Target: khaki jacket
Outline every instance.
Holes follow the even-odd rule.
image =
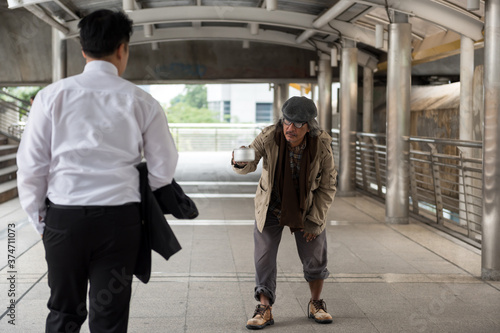
[[[309,181],[310,191],[307,197],[307,209],[303,215],[305,230],[303,231],[316,235],[320,234],[325,228],[326,224],[326,215],[333,201],[336,191],[336,180],[337,172],[334,168],[334,162],[331,147],[331,138],[327,133],[322,131],[318,140],[318,147],[316,155],[311,164],[311,172],[309,176]],[[263,130],[254,140],[250,146],[255,150],[255,160],[247,164],[244,168],[240,169],[233,167],[234,171],[239,174],[246,174],[255,171],[261,158],[263,158],[263,166],[261,175],[255,198],[255,216],[258,229],[261,233],[264,227],[273,185],[274,183],[275,168],[278,156],[278,146],[275,142],[274,138],[276,125],[272,125],[263,129]]]

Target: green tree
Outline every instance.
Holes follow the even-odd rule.
[[[167,110],[168,121],[172,123],[213,123],[218,122],[217,116],[217,112],[212,111],[206,108],[196,108],[191,106],[184,102],[180,102],[176,104],[171,106]]]
[[[27,102],[29,102],[31,97],[32,96],[36,95],[42,88],[43,87],[35,86],[27,86],[23,87],[7,87],[3,88],[4,91],[9,94],[23,100]]]
[[[15,97],[26,102],[27,103],[22,103],[6,95],[0,94],[0,99],[2,99],[15,104],[25,109],[29,109],[30,98],[38,93],[42,88],[38,86],[23,86],[19,87],[5,87],[1,89],[10,95]],[[23,110],[19,110],[19,120],[23,120],[21,119],[28,113]]]
[[[170,107],[166,110],[169,122],[174,123],[212,123],[219,122],[217,112],[208,109],[207,96],[207,89],[205,85],[186,85],[183,93],[178,95],[172,99]]]
[[[184,93],[178,95],[171,100],[171,104],[172,106],[178,103],[184,103],[188,105],[200,109],[208,107],[207,98],[207,89],[205,85],[186,85],[184,89]]]

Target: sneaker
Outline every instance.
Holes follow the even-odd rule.
[[[308,317],[315,320],[318,323],[324,324],[328,324],[333,322],[333,318],[332,317],[327,311],[326,307],[326,303],[321,299],[319,300],[310,300],[309,304],[308,305],[308,310],[309,314]]]
[[[260,304],[255,307],[256,308],[252,318],[247,321],[246,328],[254,330],[261,329],[269,325],[273,325],[274,322],[271,311],[272,310],[272,306]]]

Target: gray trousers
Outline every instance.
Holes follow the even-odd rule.
[[[272,213],[268,212],[264,229],[261,233],[255,225],[254,230],[254,259],[256,271],[256,276],[255,299],[260,302],[260,294],[263,294],[269,298],[271,306],[275,302],[276,296],[277,260],[278,249],[284,227],[279,225],[279,221]],[[316,237],[314,241],[306,242],[303,231],[294,233],[298,253],[303,266],[304,278],[308,282],[320,279],[326,279],[329,275],[327,268],[327,248],[326,230]]]

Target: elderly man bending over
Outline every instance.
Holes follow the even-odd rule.
[[[333,201],[336,190],[336,173],[331,147],[331,136],[320,129],[316,120],[317,110],[313,101],[305,97],[293,97],[284,103],[282,110],[283,116],[277,123],[264,129],[249,146],[255,150],[255,160],[248,163],[239,163],[232,160],[233,170],[241,175],[255,171],[261,158],[263,158],[263,169],[255,199],[254,256],[256,271],[255,299],[260,302],[256,308],[253,317],[247,323],[247,329],[260,329],[275,323],[271,311],[276,298],[277,254],[284,226],[288,226],[295,237],[297,248],[303,267],[304,276],[309,285],[311,296],[308,307],[308,317],[319,323],[332,323],[332,317],[327,311],[325,302],[321,298],[323,282],[329,275],[327,268],[327,242],[325,229],[327,212]]]

